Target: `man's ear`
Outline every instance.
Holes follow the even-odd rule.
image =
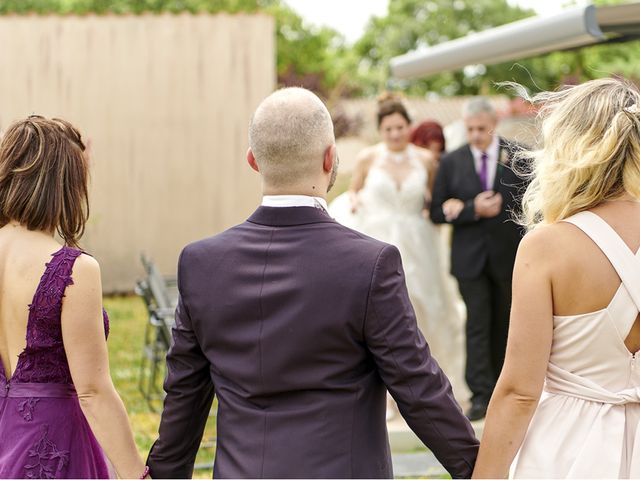
[[[247,151],[246,157],[247,161],[251,168],[257,172],[260,172],[259,167],[252,151],[250,147]]]
[[[329,173],[333,171],[334,163],[337,161],[336,156],[336,146],[337,145],[333,144],[325,149],[323,164],[323,169],[325,173]]]

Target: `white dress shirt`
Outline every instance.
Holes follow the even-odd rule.
[[[325,198],[302,195],[264,195],[262,201],[262,206],[273,207],[310,207],[321,208],[328,212],[328,206]]]
[[[494,136],[492,142],[485,152],[487,155],[487,177],[488,189],[492,191],[495,180],[500,149],[499,138],[498,136]],[[474,158],[474,162],[476,171],[479,175],[481,168],[482,162],[481,158],[483,151],[471,145],[470,146],[471,151]]]

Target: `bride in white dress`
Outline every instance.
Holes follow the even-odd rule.
[[[441,265],[441,242],[438,230],[428,218],[425,207],[430,199],[430,190],[436,164],[430,151],[409,144],[410,120],[404,106],[397,100],[391,99],[381,102],[378,115],[379,129],[383,142],[368,148],[360,153],[349,191],[335,199],[330,206],[330,214],[341,223],[377,239],[395,245],[401,253],[409,295],[416,314],[418,325],[430,346],[433,355],[449,378],[459,401],[467,398],[466,384],[463,379],[464,352],[463,345],[463,321],[460,309],[456,307],[455,287]]]

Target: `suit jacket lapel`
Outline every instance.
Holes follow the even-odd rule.
[[[501,182],[504,174],[504,165],[500,162],[504,152],[508,154],[506,150],[506,143],[503,138],[499,138],[499,145],[498,158],[496,168],[496,172],[493,187],[493,191],[497,192],[499,188],[502,184]]]
[[[467,143],[466,147],[464,163],[465,170],[464,175],[472,181],[479,192],[483,191],[483,187],[481,183],[480,178],[476,170],[474,158],[469,145]]]
[[[324,209],[312,207],[273,207],[261,206],[248,218],[248,222],[262,225],[278,227],[302,225],[317,223],[336,223]]]

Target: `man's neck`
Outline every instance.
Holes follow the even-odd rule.
[[[262,201],[262,206],[273,207],[313,207],[320,208],[328,212],[328,206],[326,201],[324,198],[305,195],[292,195],[264,195]]]
[[[298,188],[279,189],[269,188],[265,186],[263,189],[263,196],[296,196],[294,195],[321,198],[326,200],[326,193],[321,192],[319,187],[309,189],[307,188],[296,189]]]
[[[498,136],[494,136],[492,140],[486,147],[482,148],[475,146],[471,145],[471,150],[480,153],[489,153],[496,149],[496,151],[499,147],[499,138]]]

